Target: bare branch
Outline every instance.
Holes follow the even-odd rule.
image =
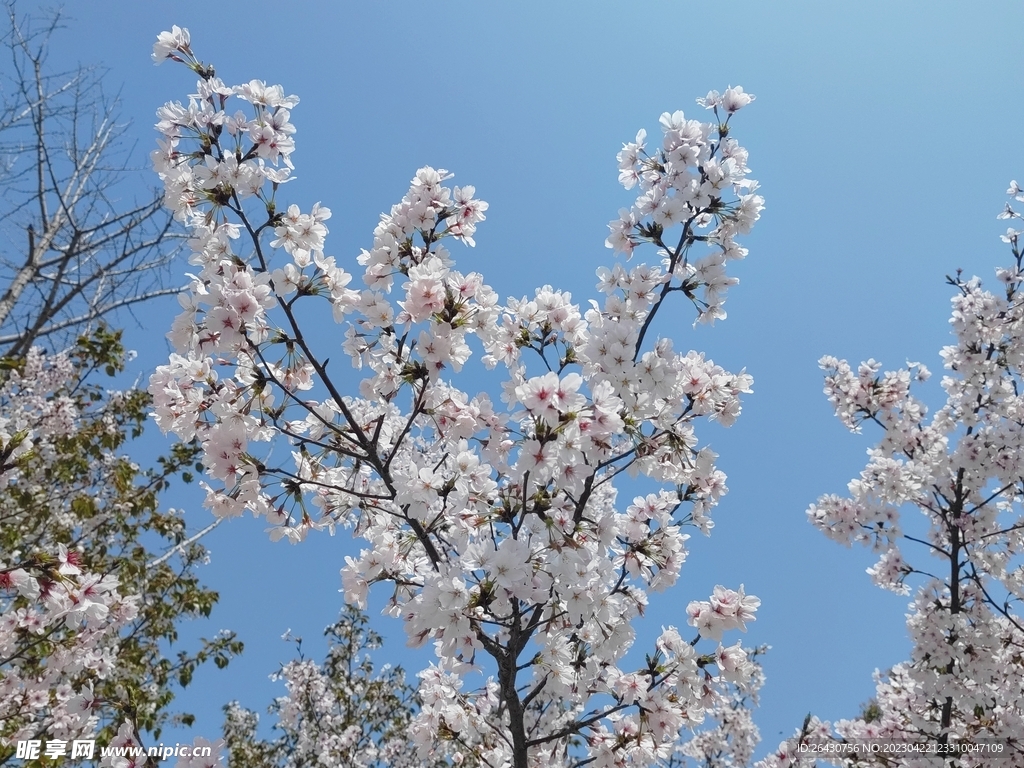
[[[151,570],[198,541],[213,530],[222,522],[224,518],[217,518],[211,523],[189,538],[169,550],[162,555],[147,563],[146,569]]]
[[[162,207],[160,194],[150,190],[142,200],[132,200],[131,187],[135,171],[120,143],[127,126],[118,121],[118,101],[103,94],[101,70],[82,66],[66,72],[54,71],[46,59],[52,38],[62,25],[59,13],[43,20],[18,15],[12,2],[6,4],[8,26],[1,41],[9,66],[0,67],[0,86],[4,95],[0,115],[0,354],[19,356],[44,338],[51,347],[62,347],[103,318],[142,301],[169,294],[167,265],[178,249],[171,236],[172,220]]]

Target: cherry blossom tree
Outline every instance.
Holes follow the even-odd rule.
[[[93,710],[93,681],[106,679],[116,662],[116,644],[120,631],[138,616],[138,596],[121,597],[114,575],[86,571],[81,553],[61,542],[51,549],[37,544],[46,534],[39,511],[54,505],[36,506],[47,501],[46,469],[56,470],[52,463],[56,441],[73,437],[77,420],[76,403],[63,392],[74,378],[75,368],[67,355],[47,361],[36,348],[17,370],[10,371],[2,393],[4,407],[0,480],[4,490],[3,531],[5,557],[0,566],[0,586],[3,612],[0,627],[0,721],[5,736],[11,739],[37,738],[43,730],[65,740],[92,733],[98,721]],[[36,472],[25,472],[34,457],[41,454],[52,461],[35,462]],[[75,513],[58,502],[55,513],[71,517]],[[74,498],[69,506],[83,507],[86,499]],[[0,756],[9,758],[14,750],[4,746]]]
[[[913,597],[906,622],[913,645],[910,659],[877,676],[876,698],[859,717],[830,724],[813,718],[763,766],[814,764],[806,745],[842,745],[881,742],[928,745],[949,754],[843,754],[832,761],[844,765],[991,765],[996,755],[1015,765],[1024,761],[1024,567],[1024,517],[1020,506],[1024,500],[1024,282],[1020,230],[1010,228],[1002,238],[1010,247],[1011,263],[997,270],[998,291],[987,290],[978,278],[964,280],[959,272],[947,280],[955,291],[950,322],[955,341],[940,351],[946,373],[941,382],[947,402],[932,415],[911,390],[931,375],[922,363],[886,372],[874,359],[855,367],[834,357],[822,357],[826,393],[843,425],[857,433],[866,422],[882,431],[881,442],[869,452],[868,466],[849,485],[849,496],[825,495],[807,511],[811,522],[829,537],[847,546],[857,542],[879,553],[879,561],[867,571],[879,587]],[[903,519],[908,508],[922,514],[928,528],[919,535],[917,521]],[[1024,191],[1014,181],[1008,191],[1017,202],[1024,201]],[[1022,219],[1009,203],[999,218]],[[958,744],[974,745],[975,751],[955,751]]]
[[[733,424],[753,380],[656,335],[655,320],[672,294],[681,294],[696,307],[698,323],[724,319],[729,263],[748,254],[737,241],[758,219],[763,203],[747,170],[747,153],[732,136],[732,116],[754,99],[737,86],[699,100],[714,118],[705,123],[678,112],[661,115],[661,140],[649,143],[644,130],[619,153],[619,179],[638,196],[610,225],[609,247],[628,258],[652,246],[655,263],[615,264],[597,270],[603,299],[582,311],[568,293],[543,285],[530,297],[501,299],[480,274],[458,272],[448,243],[471,247],[488,207],[471,185],[450,187],[448,171],[421,167],[401,200],[379,219],[370,247],[353,260],[327,255],[329,208],[319,203],[306,211],[278,200],[291,176],[297,97],[257,80],[229,87],[193,54],[188,31],[177,27],[157,38],[153,60],[181,62],[200,77],[193,96],[159,109],[160,148],[153,155],[170,210],[189,228],[193,277],[169,336],[177,351],[149,380],[160,429],[202,442],[208,506],[219,519],[249,512],[265,521],[271,538],[299,543],[313,532],[348,526],[369,545],[341,568],[346,601],[364,608],[371,584],[391,584],[388,614],[402,619],[411,645],[433,642],[437,660],[419,674],[419,707],[407,730],[422,763],[438,759],[492,766],[646,766],[670,755],[682,730],[698,726],[756,671],[741,643],[726,645],[725,634],[753,622],[760,601],[742,588],[719,587],[686,609],[691,631],[667,626],[640,666],[624,662],[650,591],[673,586],[687,555],[685,527],[711,533],[712,511],[727,488],[715,454],[695,434],[701,421]],[[495,372],[505,410],[486,391],[471,395],[456,384],[477,348],[482,370]],[[309,331],[319,308],[341,326],[346,373],[334,345]],[[650,490],[620,505],[615,486],[623,473],[649,481]],[[362,266],[361,287],[348,270]]]
[[[175,683],[188,684],[197,665],[209,660],[221,666],[242,647],[230,634],[215,637],[196,649],[167,652],[167,644],[175,640],[182,619],[209,614],[218,596],[202,586],[193,570],[207,558],[205,548],[188,536],[181,512],[160,507],[159,496],[173,478],[192,471],[197,447],[181,443],[153,469],[143,469],[122,453],[132,435],[137,436],[145,422],[149,396],[138,390],[108,391],[96,377],[121,372],[125,355],[118,334],[101,329],[81,340],[72,352],[48,355],[35,346],[24,359],[4,358],[0,394],[0,698],[0,765],[15,761],[15,742],[29,740],[111,739],[127,718],[133,738],[142,730],[157,734],[169,721],[188,722],[191,716],[170,713]]]

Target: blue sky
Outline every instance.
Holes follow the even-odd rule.
[[[570,291],[581,304],[595,294],[594,269],[612,261],[603,244],[607,223],[631,198],[616,182],[615,152],[643,126],[653,135],[663,110],[704,115],[693,100],[713,88],[741,85],[758,99],[734,119],[734,134],[750,151],[750,165],[768,203],[726,306],[730,318],[712,328],[691,329],[692,315],[680,310],[659,327],[681,347],[702,350],[728,370],[749,369],[755,384],[736,427],[698,431],[720,455],[731,491],[717,511],[713,537],[690,540],[692,554],[675,589],[655,599],[639,640],[642,649],[662,624],[682,624],[687,601],[706,598],[714,584],[744,585],[764,602],[744,644],[770,643],[760,717],[764,749],[772,748],[811,712],[828,719],[854,715],[873,692],[871,674],[908,656],[903,620],[907,599],[874,588],[863,570],[874,561],[869,552],[844,550],[811,528],[803,512],[821,493],[843,492],[878,435],[850,436],[830,414],[815,361],[826,352],[855,361],[875,357],[889,369],[917,359],[940,371],[939,348],[948,342],[949,290],[943,277],[958,268],[989,280],[1005,257],[997,215],[1010,179],[1024,176],[1020,127],[1024,120],[1018,45],[1024,7],[1015,2],[737,2],[713,7],[684,2],[316,3],[91,2],[66,6],[71,20],[52,51],[54,64],[103,63],[142,164],[154,140],[153,109],[191,93],[194,79],[180,66],[153,67],[148,56],[156,34],[174,23],[191,29],[193,47],[229,84],[260,77],[303,99],[295,110],[297,179],[284,197],[305,207],[320,199],[333,210],[328,251],[344,263],[369,244],[378,214],[400,198],[418,166],[445,167],[491,204],[473,251],[454,251],[462,269],[478,269],[502,296],[521,296],[544,282]],[[204,635],[229,626],[245,639],[248,651],[225,671],[205,671],[179,701],[200,716],[191,734],[165,734],[164,742],[219,733],[221,705],[231,697],[261,711],[281,689],[266,678],[291,652],[278,638],[289,627],[317,654],[320,631],[340,609],[338,568],[357,545],[343,533],[292,547],[267,542],[260,523],[244,518],[222,526],[207,539],[213,557],[204,577],[223,597]],[[174,305],[161,303],[141,313],[142,327],[129,329],[141,373],[163,361]],[[415,668],[428,657],[406,650],[400,624],[383,618],[375,623],[390,639],[378,658]],[[194,493],[181,493],[169,502],[187,509],[196,529],[209,520]],[[939,403],[936,380],[924,399]]]

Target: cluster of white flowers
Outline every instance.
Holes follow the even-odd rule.
[[[150,380],[157,424],[187,440],[197,435],[204,447],[209,508],[220,517],[250,512],[268,521],[270,536],[298,542],[311,531],[349,524],[369,545],[342,568],[345,599],[364,606],[370,584],[387,581],[395,587],[389,612],[403,619],[411,644],[433,643],[438,661],[420,675],[421,711],[410,732],[423,752],[471,750],[490,765],[549,765],[573,743],[584,747],[595,767],[650,764],[671,749],[681,728],[700,724],[731,684],[750,678],[753,669],[741,645],[721,646],[722,633],[752,622],[759,600],[721,587],[698,614],[699,636],[686,642],[675,628],[665,629],[649,667],[629,672],[618,667],[635,638],[632,622],[645,608],[648,591],[674,584],[686,555],[684,524],[709,533],[711,512],[727,488],[712,451],[699,445],[694,426],[701,418],[732,424],[753,381],[746,373],[731,374],[696,352],[677,352],[669,338],[646,340],[662,302],[675,291],[692,300],[702,321],[723,317],[728,261],[747,255],[735,238],[749,231],[764,204],[747,175],[747,153],[730,135],[730,117],[753,98],[736,87],[702,100],[717,120],[705,124],[676,113],[662,115],[663,147],[648,155],[643,134],[620,153],[621,180],[641,194],[611,227],[610,246],[631,255],[642,242],[656,246],[661,264],[599,269],[603,300],[582,313],[569,294],[543,285],[532,298],[501,300],[480,274],[457,272],[447,239],[471,245],[487,207],[471,186],[449,188],[449,172],[422,167],[401,201],[379,219],[371,247],[354,260],[364,268],[362,289],[326,249],[328,209],[278,211],[275,195],[291,169],[293,96],[259,82],[228,88],[192,54],[187,30],[160,35],[153,58],[182,61],[201,77],[188,106],[170,104],[159,110],[160,149],[153,154],[168,206],[190,227],[195,274],[169,337],[178,351]],[[300,321],[320,301],[343,328],[343,349],[361,379],[352,388]],[[504,367],[501,413],[487,393],[470,395],[452,382],[472,356],[475,336],[486,368]],[[649,477],[657,489],[619,512],[614,481],[620,471]],[[495,674],[477,691],[464,691],[465,677],[489,656]],[[271,457],[275,445],[287,444],[294,463],[284,466]],[[701,636],[719,644],[703,655],[694,648]],[[250,103],[250,112],[230,112],[233,97]]]
[[[720,640],[724,631],[736,629],[746,630],[746,621],[754,621],[754,615],[761,602],[755,597],[745,595],[743,587],[737,592],[718,585],[709,601],[692,601],[687,608],[690,624],[698,628],[701,636],[716,640]]]
[[[75,402],[62,391],[75,375],[73,363],[67,355],[58,355],[47,358],[39,347],[33,347],[28,353],[21,369],[12,369],[0,387],[0,396],[5,406],[0,417],[0,488],[5,488],[22,477],[18,459],[33,451],[37,454],[45,452],[47,459],[54,454],[53,440],[69,435],[75,430],[78,413]]]
[[[727,288],[738,281],[726,273],[727,260],[746,257],[747,250],[736,243],[735,236],[749,233],[763,206],[763,199],[756,193],[757,183],[748,178],[747,151],[728,136],[728,117],[754,99],[738,87],[728,89],[723,96],[714,90],[698,103],[718,114],[720,105],[728,115],[724,123],[713,124],[686,118],[681,110],[661,117],[663,135],[662,148],[650,155],[646,149],[647,134],[643,129],[618,155],[621,183],[628,189],[638,187],[639,195],[631,208],[621,210],[619,218],[610,224],[609,246],[630,256],[640,242],[652,242],[665,249],[663,270],[682,281],[679,288],[692,297],[697,288],[702,292],[700,321],[712,321],[726,316],[722,308]],[[669,248],[662,239],[666,231],[678,225],[683,226],[681,244],[702,241],[713,246],[710,253],[694,262],[673,258],[680,248]],[[643,312],[653,299],[652,289],[657,283],[670,284],[653,273],[653,285],[644,279],[647,268],[643,267],[638,277],[632,272],[628,284],[637,283],[633,291],[626,293],[627,305]]]
[[[211,741],[201,737],[196,737],[191,745],[175,745],[175,748],[146,746],[140,737],[137,725],[131,719],[125,718],[105,749],[106,754],[99,762],[100,768],[147,768],[158,762],[153,757],[158,755],[165,760],[173,754],[179,755],[174,764],[174,768],[220,768],[224,765],[222,752],[223,740]],[[153,756],[148,754],[153,751]]]

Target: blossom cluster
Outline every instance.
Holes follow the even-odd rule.
[[[5,406],[0,417],[0,487],[5,489],[20,479],[25,480],[20,460],[31,452],[46,452],[53,456],[54,441],[73,432],[78,412],[73,400],[61,390],[76,376],[73,364],[68,355],[46,357],[39,347],[30,350],[21,369],[12,370],[0,388],[0,394]]]
[[[752,622],[758,599],[719,587],[692,643],[667,627],[646,669],[620,669],[648,594],[675,583],[686,555],[684,526],[711,532],[711,512],[727,489],[713,450],[699,444],[695,427],[702,419],[732,425],[753,382],[745,372],[730,373],[695,351],[677,352],[670,338],[653,338],[652,323],[668,295],[677,291],[692,301],[702,322],[724,317],[728,261],[747,255],[735,238],[749,231],[764,204],[748,174],[747,153],[731,136],[731,116],[753,98],[737,87],[701,100],[714,122],[663,114],[661,147],[648,152],[643,133],[619,154],[621,181],[639,197],[612,225],[608,245],[631,256],[644,242],[655,245],[661,263],[608,266],[597,271],[604,299],[582,312],[569,293],[544,285],[530,297],[501,299],[480,274],[459,272],[447,243],[471,246],[488,207],[472,186],[451,187],[447,170],[424,167],[374,230],[372,245],[351,261],[363,268],[360,287],[345,261],[327,253],[327,207],[278,209],[277,190],[290,178],[295,97],[259,82],[228,87],[194,56],[187,30],[176,29],[159,37],[153,58],[182,61],[201,78],[187,105],[169,104],[159,110],[160,149],[153,156],[168,206],[190,229],[191,264],[197,267],[169,337],[177,350],[149,381],[160,428],[203,443],[208,507],[221,518],[250,512],[266,520],[271,538],[299,542],[312,531],[350,525],[368,545],[341,569],[346,600],[363,606],[374,582],[394,585],[388,612],[404,621],[410,644],[433,643],[438,660],[420,675],[421,710],[410,731],[423,756],[469,749],[488,764],[541,765],[581,743],[595,766],[649,765],[674,743],[681,728],[699,724],[728,684],[753,674],[742,646],[721,646],[722,633]],[[335,354],[304,320],[319,307],[342,327],[342,348],[358,380],[327,364]],[[455,384],[476,346],[484,368],[503,372],[499,391],[471,394]],[[622,472],[649,477],[655,488],[620,511],[614,479]],[[489,656],[494,675],[475,691],[465,691],[467,676]],[[710,654],[695,650],[700,635],[718,643]]]
[[[697,627],[701,636],[717,640],[721,639],[723,632],[734,629],[746,630],[746,621],[754,621],[754,615],[761,602],[754,596],[746,596],[742,584],[738,592],[720,586],[716,587],[710,601],[692,601],[687,608],[690,625]]]
[[[174,764],[174,768],[218,768],[224,765],[221,752],[223,740],[211,741],[202,737],[196,737],[190,745],[171,747],[146,747],[143,743],[136,723],[127,717],[121,722],[109,743],[103,750],[104,755],[99,764],[102,768],[147,768],[155,763],[154,755],[165,760],[173,754],[179,757]]]
[[[660,150],[647,151],[647,134],[643,129],[618,155],[621,182],[626,189],[638,188],[638,196],[631,208],[621,210],[618,219],[610,224],[609,246],[630,256],[639,243],[651,241],[664,248],[662,237],[666,229],[682,224],[684,240],[703,241],[713,246],[710,253],[695,261],[674,261],[667,257],[662,266],[681,280],[686,292],[701,290],[699,320],[708,321],[726,317],[722,307],[728,287],[738,282],[726,272],[727,260],[744,258],[748,251],[735,241],[736,236],[748,233],[760,214],[764,200],[756,193],[757,183],[748,178],[747,151],[728,135],[728,119],[717,124],[686,118],[682,110],[661,116],[663,138]],[[755,98],[738,87],[727,89],[723,95],[714,90],[698,102],[707,109],[714,109],[717,117],[720,106],[729,117]],[[645,296],[640,280],[639,301]],[[735,192],[731,201],[726,193]]]

